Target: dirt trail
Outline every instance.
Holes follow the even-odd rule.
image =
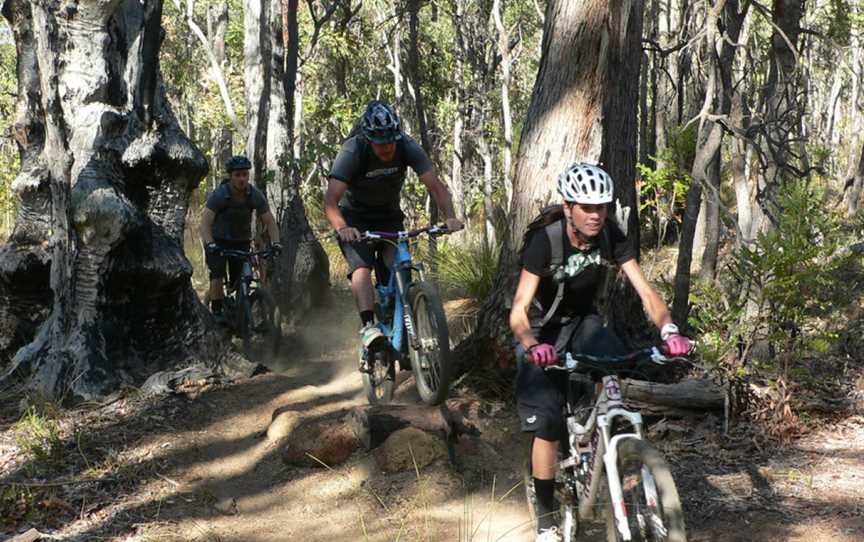
[[[532,540],[520,486],[502,501],[502,496],[518,482],[518,460],[478,471],[472,458],[467,458],[466,472],[458,473],[442,460],[420,471],[391,475],[382,474],[367,454],[332,470],[292,468],[283,465],[277,448],[263,435],[276,409],[300,410],[309,418],[366,402],[356,364],[355,314],[338,306],[313,322],[304,337],[305,352],[294,360],[284,357],[274,369],[281,372],[253,378],[250,382],[202,395],[195,406],[196,429],[179,432],[169,446],[175,448],[170,469],[162,475],[177,483],[178,498],[161,506],[161,525],[145,529],[153,539],[208,540],[259,542],[294,540],[312,541],[475,540]],[[399,402],[417,401],[409,382],[398,391]]]
[[[346,464],[332,469],[287,467],[281,460],[280,449],[264,436],[274,411],[289,409],[314,417],[365,402],[356,363],[356,316],[345,298],[309,323],[303,337],[292,340],[272,372],[190,398],[174,396],[157,400],[124,399],[83,412],[75,423],[92,431],[91,442],[66,441],[64,464],[54,478],[79,480],[54,489],[41,520],[16,527],[34,526],[60,540],[277,542],[281,541],[533,541],[520,480],[525,446],[508,396],[486,406],[481,439],[466,439],[456,449],[462,465],[458,470],[443,459],[417,472],[383,474],[368,454],[356,454]],[[745,439],[738,441],[719,435],[716,419],[699,420],[689,425],[674,423],[653,439],[670,460],[684,503],[691,541],[747,541],[856,542],[864,540],[864,420],[859,417],[824,426],[786,448],[759,449]],[[32,478],[8,430],[0,431],[0,490],[13,479]],[[584,541],[604,540],[600,525],[588,525]],[[401,402],[416,401],[410,382],[396,392]],[[12,534],[0,525],[0,539]]]

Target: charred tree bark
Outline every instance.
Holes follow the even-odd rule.
[[[161,2],[146,3],[116,0],[111,2],[80,2],[73,7],[52,2],[6,1],[2,10],[13,29],[19,54],[19,91],[16,133],[23,165],[14,185],[23,202],[10,243],[0,248],[0,301],[2,326],[12,321],[19,333],[3,348],[8,355],[24,341],[32,341],[16,352],[5,379],[26,379],[30,385],[54,396],[90,398],[110,392],[123,382],[137,382],[151,372],[201,354],[206,330],[204,311],[191,287],[191,266],[183,254],[182,241],[189,196],[208,170],[202,155],[180,130],[162,89],[159,65]],[[21,306],[33,310],[29,317],[18,316]],[[42,323],[34,338],[34,324]]]
[[[480,324],[480,335],[506,345],[509,341],[506,307],[513,294],[517,272],[517,254],[525,228],[541,207],[557,199],[555,184],[558,174],[573,161],[582,160],[602,163],[614,180],[617,200],[632,210],[627,227],[631,242],[638,248],[638,230],[635,187],[636,137],[642,18],[642,3],[618,3],[599,0],[579,2],[549,0],[547,7],[540,67],[523,129],[516,163],[510,228],[505,234],[496,285],[486,304]]]

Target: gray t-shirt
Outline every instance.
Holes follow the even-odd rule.
[[[367,140],[361,135],[352,137],[345,141],[331,168],[330,177],[348,183],[348,189],[339,205],[352,214],[368,217],[384,218],[396,216],[401,216],[400,203],[400,194],[408,167],[412,168],[416,174],[421,175],[432,169],[433,165],[425,151],[411,138],[404,134],[396,143],[396,149],[393,160],[385,163],[378,159]]]
[[[253,210],[257,212],[259,217],[270,211],[266,198],[262,192],[251,184],[247,188],[246,197],[241,201],[233,199],[229,182],[224,182],[207,198],[206,207],[215,213],[213,228],[213,236],[215,241],[250,241],[252,237],[251,224]]]

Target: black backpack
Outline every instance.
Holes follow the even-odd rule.
[[[526,246],[529,239],[542,229],[549,239],[551,252],[550,257],[549,267],[544,276],[549,277],[557,284],[556,295],[548,309],[544,309],[535,295],[533,303],[544,315],[538,323],[539,328],[550,322],[564,297],[565,281],[566,277],[564,269],[564,250],[565,220],[562,204],[544,207],[540,213],[528,226],[519,252],[520,257]],[[600,246],[602,262],[611,262],[610,245],[607,228],[602,228]]]

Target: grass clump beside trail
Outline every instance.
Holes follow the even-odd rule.
[[[439,247],[438,258],[437,278],[443,290],[451,297],[469,298],[479,303],[486,299],[492,289],[497,272],[500,249],[500,244],[486,244],[481,241],[477,241],[464,247],[452,244],[443,244]]]
[[[30,405],[21,418],[13,427],[13,432],[16,444],[26,456],[36,464],[50,467],[58,465],[62,459],[63,445],[59,423],[51,413],[51,409],[40,408],[36,405]]]

